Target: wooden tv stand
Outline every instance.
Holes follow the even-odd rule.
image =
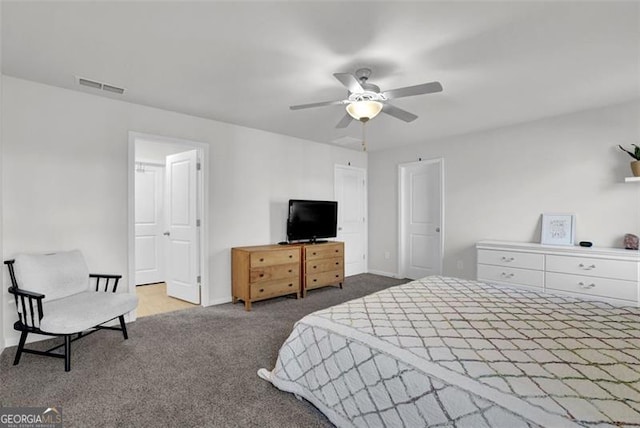
[[[344,280],[344,243],[333,241],[321,243],[311,243],[280,245],[267,245],[232,248],[232,297],[233,304],[242,299],[246,310],[250,311],[252,302],[270,298],[294,294],[298,297],[305,296],[307,290],[332,285],[341,287]]]

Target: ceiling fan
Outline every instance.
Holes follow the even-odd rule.
[[[332,74],[349,90],[347,99],[290,106],[290,110],[296,110],[333,105],[346,105],[347,114],[337,123],[336,128],[346,128],[354,118],[364,123],[376,116],[380,111],[401,120],[408,122],[415,120],[418,116],[390,104],[389,100],[398,98],[439,92],[443,90],[442,85],[437,81],[418,85],[394,89],[382,92],[378,86],[368,82],[371,72],[369,68],[359,68],[354,75],[347,73],[336,73]]]

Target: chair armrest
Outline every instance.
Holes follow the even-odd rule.
[[[40,300],[44,298],[45,296],[44,294],[33,292],[27,290],[23,290],[16,287],[11,287],[8,289],[9,293],[13,294],[16,296],[21,296],[33,298]]]
[[[11,287],[7,290],[15,296],[15,302],[19,320],[24,326],[39,329],[41,319],[43,318],[43,306],[42,301],[45,295],[43,294],[20,289],[16,287]]]
[[[122,278],[122,275],[102,274],[90,274],[89,277],[96,279],[95,290],[98,291],[102,291],[106,292],[110,291],[115,293],[116,292],[119,280]],[[104,287],[100,287],[101,280],[104,280]]]

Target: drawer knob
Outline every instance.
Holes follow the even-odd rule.
[[[289,255],[289,258],[292,258],[292,255]]]
[[[291,273],[292,271],[292,269],[289,269],[288,272]]]
[[[578,285],[583,289],[590,289],[595,287],[596,285],[595,283],[587,284],[586,284],[583,282],[579,282]]]
[[[337,279],[340,275],[338,274],[337,274],[335,275]]]
[[[314,252],[313,251],[312,255],[316,255],[318,253]]]
[[[313,279],[313,282],[317,282],[317,279]]]
[[[580,263],[578,266],[583,269],[585,270],[589,270],[594,269],[596,268],[595,264],[587,265],[589,266],[582,264],[584,263]]]
[[[507,278],[512,278],[514,275],[514,273],[509,273],[503,272],[502,271],[501,276]]]
[[[337,249],[334,251],[337,253],[340,251]]]
[[[337,262],[335,262],[336,265],[340,265],[339,264],[338,260]]]
[[[511,262],[515,260],[513,257],[504,257],[504,256],[500,259],[504,262]]]
[[[264,258],[260,258],[260,262],[263,262],[264,260]]]
[[[291,283],[287,285],[290,287],[291,287],[294,285]]]
[[[262,288],[258,291],[262,293],[263,291],[264,293],[264,289]]]

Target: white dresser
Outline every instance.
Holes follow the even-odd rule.
[[[589,297],[616,303],[639,305],[640,299],[640,252],[631,250],[592,247],[588,248],[576,246],[571,247],[500,241],[481,241],[476,244],[477,252],[477,279],[481,281],[528,288],[540,291],[569,294],[585,297]]]

